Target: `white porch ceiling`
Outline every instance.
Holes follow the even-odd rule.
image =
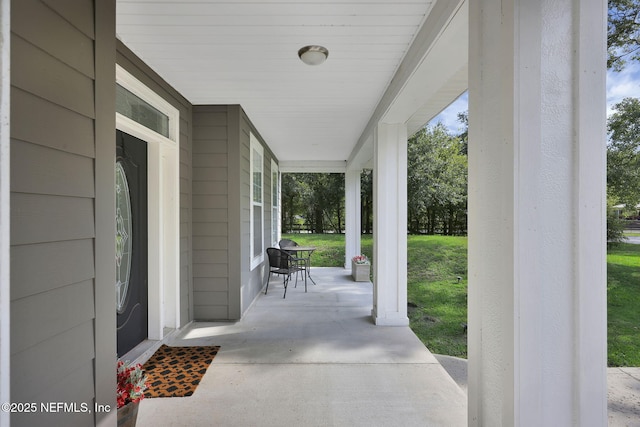
[[[194,105],[217,104],[240,104],[280,161],[324,164],[347,161],[351,155],[416,36],[430,14],[434,1],[422,0],[336,0],[332,2],[283,0],[117,0],[117,35],[124,43]],[[311,43],[328,47],[329,57],[323,65],[313,67],[304,64],[297,57],[298,49]]]

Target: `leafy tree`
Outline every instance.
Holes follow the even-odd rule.
[[[361,172],[361,234],[373,234],[373,172],[371,169],[367,169]]]
[[[614,106],[615,112],[608,118],[608,128],[609,142],[607,148],[607,177],[608,197],[613,204],[618,204],[622,203],[628,206],[636,206],[640,201],[640,100],[633,98],[626,98]]]
[[[301,173],[297,174],[283,174],[282,184],[283,232],[299,231],[298,227],[294,225],[299,217],[304,218],[304,228],[317,233],[323,233],[329,230],[338,233],[343,232],[344,218],[344,174],[339,174]]]
[[[460,139],[449,134],[443,124],[425,127],[409,139],[408,150],[408,215],[409,229],[411,233],[421,233],[434,234],[438,231],[444,234],[457,234],[466,231],[467,171],[467,160],[465,155],[460,153],[464,150]]]
[[[298,174],[283,174],[282,177],[281,187],[282,219],[282,229],[284,232],[299,231],[298,226],[300,225],[296,220],[297,215],[299,215],[303,208],[303,200],[306,194],[309,190],[305,183],[296,178]]]
[[[307,216],[313,232],[318,233],[323,233],[328,230],[338,233],[342,233],[343,229],[344,214],[344,175],[335,173],[327,174],[321,174],[304,174],[303,179],[307,184],[310,190],[305,200],[307,208]]]
[[[614,106],[615,113],[608,118],[608,126],[609,142],[607,148],[607,197],[608,201],[607,230],[607,240],[611,245],[624,240],[623,230],[624,226],[623,222],[612,214],[611,206],[615,204],[624,204],[629,207],[635,207],[640,199],[640,159],[638,154],[640,138],[638,137],[640,112],[640,100],[633,98],[627,98]],[[607,67],[615,71],[621,71],[629,61],[640,61],[640,0],[609,0],[607,41],[608,49]]]
[[[627,239],[624,233],[625,226],[625,222],[617,215],[616,210],[613,206],[612,202],[608,201],[607,206],[607,247],[615,246]]]
[[[468,118],[468,110],[463,112],[459,112],[457,116],[458,117],[458,121],[464,125],[464,131],[457,136],[461,141],[461,154],[466,155],[468,154],[468,125],[469,127]]]
[[[607,67],[616,71],[621,71],[628,61],[636,61],[640,59],[640,0],[609,0],[608,5],[608,21],[607,40],[608,52]]]

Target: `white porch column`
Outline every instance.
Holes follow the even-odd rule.
[[[405,326],[409,324],[407,313],[407,274],[406,270],[407,260],[407,129],[405,124],[379,124],[374,134],[374,182],[373,187],[374,209],[374,242],[373,254],[374,285],[372,315],[376,325]]]
[[[351,259],[356,255],[360,254],[361,250],[361,243],[360,239],[361,235],[361,171],[359,170],[347,170],[345,174],[345,269],[351,269]]]
[[[606,0],[471,0],[470,5],[469,82],[469,426],[607,426],[606,379],[605,144]]]
[[[0,402],[10,402],[10,285],[10,187],[9,183],[10,175],[10,101],[10,0],[0,0],[0,371],[2,375],[0,379]],[[10,415],[9,411],[0,411],[0,425],[9,425]]]

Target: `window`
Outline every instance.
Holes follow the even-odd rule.
[[[277,165],[272,159],[271,164],[271,180],[272,198],[271,237],[272,245],[276,246],[279,239],[279,202],[280,196],[279,189],[280,191],[279,178],[279,170]]]
[[[119,84],[116,84],[116,112],[121,114],[146,127],[151,130],[156,132],[169,139],[169,124],[170,120],[169,116],[160,111],[136,95]]]
[[[160,96],[146,86],[118,64],[116,64],[116,119],[118,129],[137,137],[146,141],[159,136],[163,143],[176,144],[178,140],[179,130],[179,111]]]
[[[254,268],[263,262],[264,258],[264,225],[263,192],[263,147],[252,133],[250,135],[250,148],[251,192],[251,224],[250,228],[251,260],[251,268]]]
[[[119,315],[123,312],[128,295],[132,256],[132,224],[130,194],[128,182],[122,163],[119,160],[116,164],[116,178],[115,185],[116,207],[116,296],[116,308]]]

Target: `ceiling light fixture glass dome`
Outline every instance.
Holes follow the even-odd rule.
[[[327,59],[329,51],[325,47],[316,45],[310,45],[302,48],[298,51],[298,55],[301,60],[306,64],[311,65],[320,65]]]

